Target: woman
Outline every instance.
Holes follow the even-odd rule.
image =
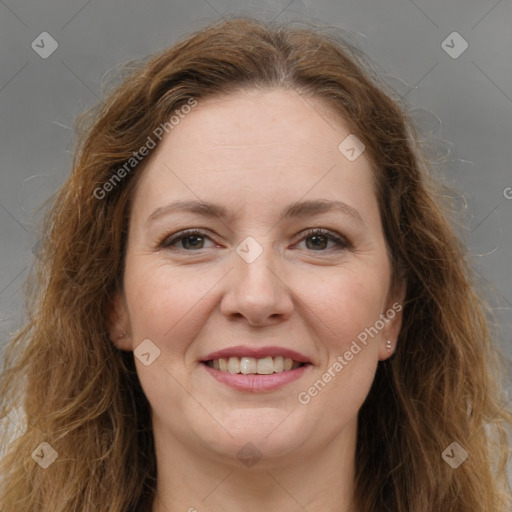
[[[11,342],[2,381],[3,418],[22,405],[27,427],[6,449],[2,462],[1,511],[169,511],[264,510],[356,512],[503,511],[511,505],[505,470],[508,452],[505,428],[511,420],[496,369],[501,360],[486,323],[483,300],[474,292],[466,254],[449,224],[449,210],[438,201],[442,190],[430,178],[426,159],[415,142],[415,132],[405,113],[371,78],[361,57],[335,35],[237,18],[215,24],[191,35],[137,68],[82,125],[72,173],[48,214],[28,322]]]

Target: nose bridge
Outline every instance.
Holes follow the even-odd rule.
[[[237,257],[235,261],[237,280],[240,287],[244,288],[247,297],[254,295],[255,300],[260,293],[267,295],[276,293],[277,278],[275,274],[275,261],[276,257],[269,242],[269,237],[258,236],[259,240],[252,236],[247,236],[236,248]]]
[[[259,241],[254,237],[248,235],[236,248],[236,253],[234,257],[234,270],[230,284],[230,288],[224,301],[225,311],[231,314],[240,314],[247,318],[251,323],[261,323],[272,316],[289,313],[292,307],[291,300],[286,291],[287,289],[277,269],[281,266],[276,264],[279,255],[275,254],[269,241],[270,237],[259,236]]]

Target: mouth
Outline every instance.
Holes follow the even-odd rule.
[[[313,364],[306,356],[298,352],[281,347],[258,347],[238,346],[213,352],[200,361],[201,365],[214,380],[238,391],[251,392],[269,392],[277,390],[298,379],[308,373]]]
[[[233,374],[242,374],[247,375],[251,374],[266,375],[291,371],[311,363],[302,362],[294,360],[290,357],[276,356],[275,357],[269,356],[263,358],[259,358],[248,356],[238,357],[232,356],[230,357],[224,357],[202,361],[202,363],[216,370]]]

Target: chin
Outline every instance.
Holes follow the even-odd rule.
[[[204,424],[196,430],[196,434],[200,439],[201,446],[215,454],[217,462],[220,455],[227,463],[235,461],[237,465],[251,459],[261,459],[257,467],[265,467],[267,461],[275,463],[280,459],[292,456],[308,441],[312,441],[306,425],[297,421],[298,413],[278,409],[264,408],[236,410],[228,419],[224,418],[222,425],[225,430],[216,423],[216,428],[204,429]]]

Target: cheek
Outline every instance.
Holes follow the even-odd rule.
[[[383,296],[372,274],[361,269],[340,269],[327,280],[320,281],[313,279],[304,280],[301,285],[302,297],[314,314],[310,316],[315,325],[314,334],[317,345],[316,353],[322,355],[320,367],[313,377],[299,389],[297,399],[304,412],[322,417],[321,425],[315,427],[318,433],[330,437],[340,430],[340,426],[347,425],[357,414],[368,394],[373,381],[378,362],[378,336],[371,337],[365,330],[374,325],[382,312]]]
[[[190,322],[193,318],[195,309],[211,287],[207,279],[202,279],[196,274],[160,264],[151,264],[147,265],[133,257],[132,261],[127,261],[126,274],[129,278],[125,280],[125,291],[127,296],[131,323],[135,336],[145,338],[154,338],[162,343],[170,338],[180,339],[174,335],[182,329],[184,324],[190,330]]]
[[[138,376],[143,390],[157,419],[167,425],[173,425],[174,431],[187,435],[186,422],[178,421],[172,411],[183,410],[183,401],[186,397],[183,392],[183,387],[187,380],[188,366],[183,364],[191,342],[197,335],[202,323],[198,322],[201,299],[212,285],[206,286],[202,280],[188,272],[162,264],[144,261],[144,256],[127,258],[125,288],[135,349],[143,340],[149,339],[158,349],[158,356],[147,366],[134,356]]]
[[[345,350],[358,335],[375,324],[384,309],[387,290],[381,271],[380,276],[370,268],[358,268],[354,267],[332,269],[329,277],[311,274],[306,278],[296,280],[295,289],[301,300],[314,315],[315,323],[322,326],[322,330],[325,336],[324,343],[328,340],[330,349]]]

